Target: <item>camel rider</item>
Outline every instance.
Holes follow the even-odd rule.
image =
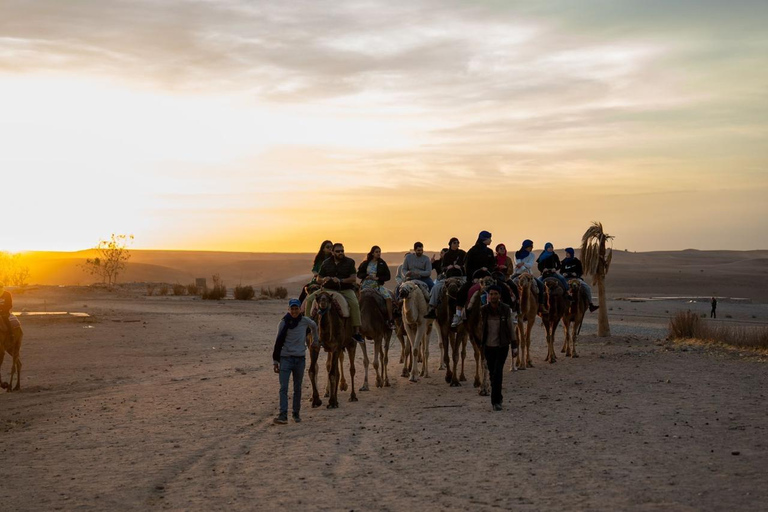
[[[440,265],[441,271],[435,284],[430,293],[429,310],[425,318],[432,319],[436,318],[436,311],[439,301],[440,294],[447,278],[452,277],[459,277],[463,276],[465,260],[466,260],[466,252],[459,248],[460,242],[458,238],[454,237],[449,240],[449,246],[447,250],[442,256],[440,260]]]
[[[532,251],[534,245],[532,240],[527,239],[522,242],[521,247],[515,254],[514,273],[512,278],[515,282],[517,277],[523,274],[528,274],[533,276],[533,267],[536,261],[535,255]],[[541,308],[544,301],[544,283],[540,278],[534,277],[537,283],[538,291],[538,302]]]
[[[492,270],[495,266],[495,261],[494,252],[489,247],[493,235],[487,231],[481,231],[475,244],[467,253],[465,265],[465,274],[467,277],[467,281],[460,289],[458,293],[456,302],[457,306],[455,314],[452,321],[451,326],[455,328],[463,321],[463,313],[467,300],[469,299],[468,294],[470,289],[476,280],[490,275]]]
[[[349,305],[351,322],[354,330],[353,339],[359,343],[366,342],[360,333],[361,319],[359,303],[354,289],[357,277],[357,270],[354,260],[345,256],[344,245],[336,242],[333,246],[333,257],[325,260],[319,269],[318,282],[324,287],[336,291],[345,297]],[[310,316],[315,297],[314,293],[307,298],[305,310],[305,315]]]
[[[8,331],[10,340],[13,341],[14,336],[12,327],[10,321],[11,312],[13,305],[12,297],[10,293],[6,291],[3,283],[0,283],[0,318]]]
[[[312,274],[312,279],[302,290],[299,299],[302,303],[304,301],[307,295],[307,287],[315,283],[317,279],[321,265],[326,259],[331,257],[333,244],[330,240],[324,240],[321,245],[320,248],[313,261],[313,266],[311,270]]]
[[[579,259],[575,257],[574,249],[569,247],[564,250],[568,256],[561,261],[561,272],[564,277],[568,279],[572,279],[575,278],[581,280],[581,286],[585,289],[589,302],[589,309],[592,313],[600,307],[593,304],[592,293],[591,288],[583,278],[583,269],[582,264]]]
[[[406,255],[403,264],[403,272],[406,280],[418,280],[424,282],[430,291],[435,284],[431,278],[432,266],[429,257],[423,254],[424,252],[423,244],[420,242],[415,242],[413,248],[413,252]]]
[[[442,248],[439,257],[435,257],[434,253],[430,260],[432,267],[436,274],[436,279],[440,279],[442,272],[442,265],[443,261],[442,259],[449,249],[447,248]]]
[[[375,290],[384,298],[388,317],[387,326],[390,330],[394,328],[392,296],[391,292],[383,284],[391,279],[391,274],[388,265],[381,257],[381,248],[374,245],[358,268],[357,272],[357,276],[361,281],[361,289],[371,289]]]
[[[553,245],[550,241],[545,244],[545,249],[539,256],[537,260],[538,268],[541,273],[541,281],[550,276],[557,278],[562,286],[565,293],[566,300],[570,301],[571,297],[568,291],[569,289],[567,281],[559,272],[561,263],[559,257],[554,251]]]

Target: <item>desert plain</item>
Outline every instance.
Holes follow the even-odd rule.
[[[763,352],[666,340],[670,315],[686,308],[708,317],[710,295],[720,296],[717,320],[701,320],[734,325],[768,326],[768,252],[685,251],[664,253],[617,253],[607,283],[611,337],[596,337],[596,315],[588,316],[579,339],[579,359],[559,358],[556,364],[546,364],[543,328],[536,326],[532,346],[535,368],[504,374],[504,410],[496,413],[472,385],[474,358],[468,349],[463,386],[451,389],[443,379],[435,333],[431,339],[430,378],[412,384],[400,376],[400,345],[393,336],[389,361],[391,387],[376,388],[373,367],[369,371],[370,391],[358,392],[359,402],[346,402],[349,392],[342,392],[340,409],[310,408],[308,378],[304,378],[303,422],[276,426],[278,382],[271,366],[271,350],[285,300],[204,301],[196,297],[146,296],[146,282],[186,282],[194,277],[220,273],[227,284],[284,285],[296,296],[311,256],[186,254],[153,256],[139,252],[114,291],[89,286],[70,261],[48,255],[52,271],[42,284],[14,296],[24,329],[22,391],[0,394],[0,501],[3,510],[677,510],[764,510],[768,501],[768,406],[768,358]],[[353,386],[359,390],[365,374],[359,349]],[[39,311],[88,313],[88,317],[28,314]],[[8,357],[0,370],[6,380],[10,369]]]

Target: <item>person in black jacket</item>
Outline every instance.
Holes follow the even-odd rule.
[[[436,311],[439,304],[439,298],[446,279],[452,277],[463,277],[466,252],[458,248],[460,243],[458,238],[452,237],[449,242],[449,247],[443,250],[441,254],[441,258],[433,264],[433,268],[438,268],[435,266],[439,261],[439,268],[437,278],[435,284],[430,293],[429,310],[425,318],[432,319],[436,319]]]
[[[564,291],[568,292],[568,284],[566,280],[562,275],[558,273],[561,265],[559,257],[554,251],[553,245],[550,241],[545,244],[545,249],[539,256],[537,260],[538,268],[542,275],[542,279],[549,276],[544,273],[548,273],[559,280],[563,287]]]
[[[575,257],[574,249],[569,247],[565,249],[567,256],[562,261],[560,265],[560,271],[564,278],[569,279],[577,278],[581,280],[582,286],[586,291],[589,302],[589,309],[592,313],[600,307],[593,304],[592,293],[591,287],[589,285],[583,278],[583,269],[581,261]]]
[[[378,246],[373,246],[367,255],[365,260],[359,265],[357,272],[357,276],[361,281],[361,289],[374,289],[380,293],[386,302],[388,318],[387,326],[391,329],[394,327],[393,319],[392,296],[391,292],[383,284],[391,279],[391,274],[387,264],[381,257],[381,248]]]
[[[476,280],[491,275],[491,271],[495,266],[495,258],[493,250],[489,248],[492,238],[492,234],[487,231],[481,231],[475,244],[467,253],[465,264],[465,274],[467,277],[467,282],[462,286],[457,295],[457,305],[456,312],[452,320],[451,326],[455,328],[463,321],[463,311],[468,299],[468,294],[470,289]]]
[[[495,284],[486,289],[488,296],[488,304],[481,307],[482,330],[482,344],[490,376],[491,386],[491,401],[494,412],[502,409],[503,398],[502,393],[502,386],[505,362],[511,347],[513,357],[517,357],[518,345],[515,326],[514,315],[510,307],[501,301],[501,289]]]

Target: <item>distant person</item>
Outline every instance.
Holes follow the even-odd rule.
[[[307,295],[307,286],[316,282],[319,271],[324,260],[332,256],[332,251],[333,243],[329,240],[322,241],[322,243],[318,252],[314,258],[313,262],[313,266],[311,270],[312,276],[311,281],[302,290],[299,299],[302,303],[304,301]]]
[[[424,282],[427,286],[429,291],[434,287],[434,282],[431,277],[432,267],[429,257],[423,254],[424,252],[423,244],[420,242],[415,242],[413,248],[413,252],[407,254],[404,260],[402,271],[406,280],[418,280]]]
[[[501,411],[503,402],[502,387],[505,362],[511,347],[513,357],[517,356],[518,348],[515,325],[511,308],[501,301],[501,289],[496,285],[491,285],[485,290],[488,294],[488,304],[481,307],[482,329],[482,343],[490,376],[491,388],[491,402],[494,411]]]
[[[710,318],[716,318],[717,299],[713,296],[711,300],[711,309]]]
[[[391,273],[387,264],[381,257],[381,248],[378,246],[373,246],[367,255],[365,260],[358,266],[357,276],[361,281],[361,289],[374,289],[385,299],[388,318],[387,326],[390,330],[394,327],[393,316],[392,294],[383,284],[391,279]]]
[[[306,360],[306,338],[307,330],[311,331],[313,343],[315,347],[319,344],[317,324],[300,313],[301,302],[297,299],[290,299],[288,312],[281,320],[278,327],[278,332],[272,355],[274,372],[279,374],[279,414],[273,421],[277,424],[287,424],[288,398],[288,386],[291,375],[293,375],[293,390],[292,417],[295,422],[300,422],[301,392]]]
[[[0,318],[5,326],[9,334],[9,338],[13,343],[14,337],[13,330],[10,321],[10,317],[12,313],[13,302],[11,294],[6,290],[3,283],[0,283]]]
[[[593,304],[592,293],[591,287],[589,285],[583,278],[583,266],[579,259],[575,257],[574,249],[569,247],[564,250],[568,256],[561,261],[561,274],[567,279],[576,278],[581,281],[581,286],[585,289],[589,303],[589,311],[593,312],[600,307]]]

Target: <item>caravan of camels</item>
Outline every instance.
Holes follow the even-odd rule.
[[[611,252],[604,244],[613,237],[603,234],[602,224],[594,223],[582,238],[581,259],[576,258],[574,249],[568,248],[562,261],[548,242],[537,258],[531,240],[523,241],[519,250],[509,257],[503,243],[490,249],[492,234],[482,230],[470,251],[459,250],[459,240],[453,237],[439,258],[424,256],[423,245],[417,241],[397,269],[394,291],[384,285],[393,278],[376,245],[359,265],[345,255],[343,244],[324,241],[314,261],[312,281],[305,287],[300,298],[302,310],[317,323],[319,344],[307,336],[310,358],[309,374],[313,390],[311,401],[313,408],[322,405],[317,386],[318,359],[322,349],[327,353],[328,382],[326,392],[329,408],[338,407],[338,391],[351,390],[349,401],[357,401],[355,390],[355,354],[359,343],[363,353],[364,376],[361,391],[369,390],[369,359],[365,344],[366,339],[373,341],[373,363],[376,387],[389,387],[388,356],[392,332],[401,343],[402,376],[413,382],[429,375],[429,340],[432,329],[436,331],[440,349],[440,370],[445,370],[445,381],[453,388],[466,380],[464,368],[468,341],[475,353],[474,385],[483,397],[497,393],[492,387],[494,367],[499,368],[495,354],[491,365],[489,350],[496,354],[500,339],[505,358],[510,349],[513,356],[509,371],[533,368],[530,354],[531,332],[538,317],[546,332],[547,362],[556,363],[555,338],[560,323],[566,336],[561,350],[567,357],[578,358],[577,340],[586,313],[599,310],[600,331],[607,336],[607,315],[604,308],[593,304],[591,288],[582,275],[591,275],[598,288],[600,304],[605,300],[603,280],[610,264]],[[345,353],[349,360],[349,386],[343,369]],[[504,311],[509,311],[509,334],[504,334]],[[502,324],[491,319],[497,310],[502,312]],[[542,276],[534,277],[534,265]],[[434,269],[438,279],[430,277]]]

